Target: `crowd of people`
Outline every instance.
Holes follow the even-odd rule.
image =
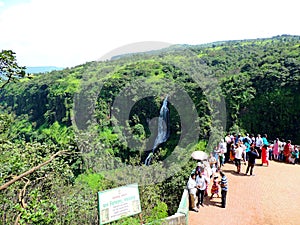
[[[270,160],[282,161],[288,163],[299,164],[299,149],[297,145],[292,145],[291,139],[286,141],[283,139],[281,140],[278,138],[272,142],[268,141],[268,137],[267,134],[261,135],[257,133],[257,136],[246,134],[246,136],[230,134],[227,134],[224,140],[218,145],[223,147],[218,147],[218,152],[225,155],[225,162],[228,162],[232,161],[239,165],[239,160],[244,161],[246,164],[248,161],[250,152],[255,152],[258,154],[258,158],[262,160],[262,165],[266,164],[268,166]]]
[[[198,213],[200,206],[203,206],[204,197],[208,196],[208,187],[210,182],[210,178],[207,177],[201,170],[195,170],[195,172],[192,172],[188,182],[187,186],[189,193],[190,209]],[[221,179],[222,180],[218,181],[218,176],[214,173],[213,183],[211,187],[211,194],[210,199],[212,199],[216,193],[217,197],[219,197],[219,191],[221,188],[221,197],[222,201],[221,203],[221,207],[224,208],[226,207],[226,199],[228,188],[228,183],[226,175],[220,170]]]
[[[210,200],[215,196],[219,197],[219,193],[221,189],[221,207],[225,209],[226,203],[226,199],[228,188],[228,183],[227,178],[222,169],[225,163],[234,163],[236,167],[236,173],[242,174],[241,168],[243,164],[247,165],[244,175],[254,176],[254,168],[256,164],[256,159],[261,159],[261,165],[265,164],[269,167],[269,161],[272,160],[295,164],[299,164],[299,150],[297,145],[292,145],[291,140],[281,140],[278,138],[271,143],[268,139],[267,133],[263,135],[257,134],[257,136],[247,134],[243,136],[240,134],[227,134],[225,138],[215,148],[210,154],[207,160],[200,160],[190,176],[187,186],[189,192],[190,204],[190,209],[197,212],[199,211],[200,206],[203,206],[204,197],[209,196],[208,188],[211,181],[213,181],[210,192]],[[221,178],[219,181],[219,174],[220,173]]]

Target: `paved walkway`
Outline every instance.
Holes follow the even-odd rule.
[[[221,199],[216,197],[211,200],[207,196],[203,205],[205,206],[200,208],[198,213],[190,211],[189,216],[189,225],[237,225],[243,224],[244,225],[269,225],[273,224],[296,225],[300,225],[300,165],[295,165],[282,163],[271,161],[269,166],[254,166],[254,172],[255,176],[246,176],[235,173],[236,167],[232,164],[225,164],[223,169],[228,179],[229,190],[227,196],[227,204],[225,209],[220,207]],[[246,171],[246,166],[242,165],[242,173]],[[259,159],[256,163],[260,163]],[[210,196],[210,187],[209,194]]]

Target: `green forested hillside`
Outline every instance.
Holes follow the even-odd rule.
[[[291,139],[299,143],[300,139],[299,132],[299,120],[297,116],[299,97],[299,75],[300,69],[299,58],[300,48],[299,37],[282,36],[270,39],[252,41],[230,42],[225,45],[213,48],[211,51],[201,51],[203,55],[202,59],[209,65],[213,67],[216,75],[225,76],[221,84],[223,92],[225,95],[228,113],[228,118],[227,123],[229,128],[235,124],[251,133],[268,133],[271,138],[284,137]],[[214,54],[214,49],[218,49]]]
[[[0,90],[0,162],[1,166],[0,186],[49,159],[53,160],[40,169],[22,178],[0,191],[1,211],[1,223],[8,224],[18,221],[22,224],[73,224],[97,224],[96,192],[126,183],[139,182],[145,222],[165,215],[174,213],[178,204],[189,173],[194,164],[189,158],[191,151],[199,149],[210,151],[226,131],[257,133],[267,133],[271,140],[280,137],[288,138],[300,144],[300,120],[298,115],[300,104],[299,90],[300,66],[300,37],[286,35],[267,39],[220,42],[206,45],[192,46],[173,46],[163,50],[147,53],[127,55],[114,60],[103,62],[91,62],[71,68],[32,76],[7,85]],[[162,102],[167,95],[169,97],[170,123],[170,136],[167,142],[161,144],[154,154],[153,167],[144,166],[144,161],[151,149],[157,132],[156,124]]]

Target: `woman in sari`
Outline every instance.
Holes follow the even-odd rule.
[[[284,147],[283,154],[284,152],[285,162],[289,163],[289,159],[292,149],[291,142],[289,139]]]
[[[268,159],[267,149],[269,145],[268,141],[267,140],[267,134],[264,134],[262,138],[263,143],[261,155],[262,165],[266,163],[268,167],[269,164]]]
[[[279,140],[277,137],[273,146],[273,152],[274,160],[278,160],[279,150]]]
[[[235,150],[234,144],[231,144],[230,151],[230,161],[234,162],[235,157],[235,153],[234,148]]]

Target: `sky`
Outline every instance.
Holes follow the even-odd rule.
[[[45,66],[72,67],[90,61],[98,60],[114,54],[120,54],[127,51],[141,51],[163,47],[173,44],[189,44],[193,45],[228,40],[236,40],[264,38],[285,34],[300,35],[300,15],[299,11],[300,1],[296,0],[205,0],[112,0],[0,0],[0,50],[5,49],[13,50],[16,54],[18,64],[22,66]]]

